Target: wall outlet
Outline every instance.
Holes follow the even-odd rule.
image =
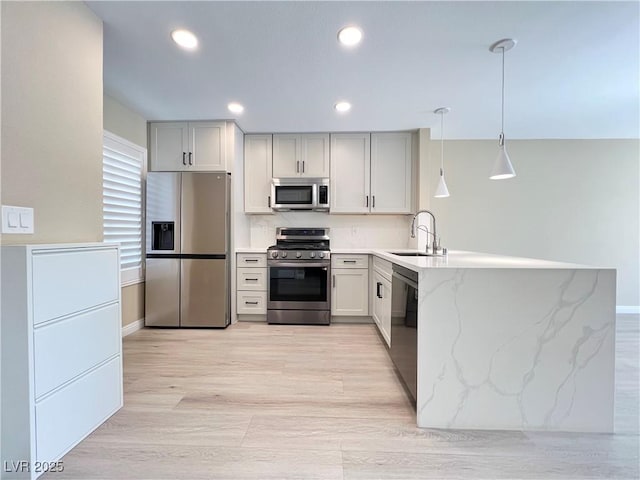
[[[2,234],[34,234],[34,209],[27,207],[8,206],[2,205]]]

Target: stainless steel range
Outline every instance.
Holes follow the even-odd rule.
[[[267,249],[268,282],[267,320],[269,324],[305,324],[330,325],[330,245],[328,228],[295,228],[281,227],[276,229],[276,244]]]

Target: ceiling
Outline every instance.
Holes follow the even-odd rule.
[[[515,48],[505,54],[505,134],[508,138],[639,138],[640,2],[513,1],[330,2],[214,2],[90,1],[86,3],[104,22],[104,91],[152,120],[235,119],[245,132],[376,131],[433,127],[439,137],[440,118],[432,110],[445,105],[452,110],[444,119],[446,139],[497,138],[500,128],[501,55],[489,52],[489,45],[506,36],[518,40]],[[364,31],[363,43],[352,49],[344,48],[335,40],[339,27],[354,23]],[[187,28],[197,35],[200,47],[194,52],[183,51],[171,41],[170,32],[177,28]],[[339,115],[332,106],[342,98],[352,102],[352,111]],[[246,106],[242,114],[231,114],[225,106],[235,100]]]

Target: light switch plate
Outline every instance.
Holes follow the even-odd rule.
[[[8,206],[2,205],[2,234],[34,234],[34,209],[27,207]]]

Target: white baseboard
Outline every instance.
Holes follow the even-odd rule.
[[[136,321],[130,323],[122,328],[122,337],[125,337],[144,327],[144,318],[143,318]]]
[[[640,306],[616,306],[616,313],[619,314],[640,314]]]

